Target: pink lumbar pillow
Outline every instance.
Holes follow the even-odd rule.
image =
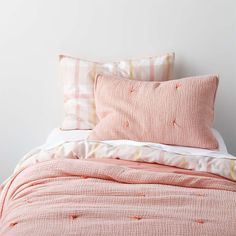
[[[155,82],[121,79],[117,76],[105,75],[98,75],[95,82],[95,96],[96,110],[99,122],[93,130],[89,138],[91,140],[109,140],[126,139],[140,141],[195,147],[214,149],[218,148],[218,143],[211,130],[214,114],[214,107],[215,97],[218,85],[218,77],[214,75],[201,76],[163,82]]]

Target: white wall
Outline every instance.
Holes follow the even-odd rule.
[[[22,155],[34,147],[43,143],[50,130],[59,125],[61,117],[61,97],[60,84],[58,78],[58,69],[57,54],[65,53],[91,59],[104,60],[155,55],[163,52],[176,51],[176,61],[175,78],[192,75],[215,73],[220,73],[221,79],[216,104],[216,112],[215,127],[221,132],[224,137],[230,152],[236,154],[236,35],[236,2],[231,0],[102,0],[11,0],[0,2],[0,107],[1,111],[0,122],[0,180],[8,176]]]

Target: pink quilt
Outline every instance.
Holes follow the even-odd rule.
[[[12,236],[41,235],[86,235],[90,236],[99,235],[128,235],[159,235],[163,236],[168,235],[197,235],[212,235],[217,236],[236,235],[236,182],[214,174],[192,170],[187,170],[154,163],[145,163],[126,160],[108,159],[77,159],[73,153],[64,149],[63,153],[58,149],[50,153],[50,159],[45,158],[45,153],[38,153],[34,155],[33,161],[25,160],[26,165],[21,164],[12,177],[1,186],[0,201],[0,235]],[[78,145],[74,145],[79,153]]]

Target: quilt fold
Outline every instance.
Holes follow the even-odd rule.
[[[236,183],[231,177],[235,175],[228,175],[227,168],[222,172],[223,165],[236,160],[225,157],[209,157],[206,163],[219,164],[220,168],[207,168],[208,173],[202,168],[197,168],[199,162],[204,164],[202,156],[184,156],[185,162],[181,163],[179,159],[183,160],[183,156],[176,153],[164,153],[160,150],[149,147],[114,146],[103,143],[83,142],[70,142],[49,150],[33,151],[20,162],[12,176],[1,186],[0,201],[0,235],[12,236],[39,235],[119,235],[165,235],[179,235],[184,236],[197,235],[235,235],[236,229],[235,221],[236,217],[236,200],[235,195]],[[175,166],[186,167],[181,169]]]

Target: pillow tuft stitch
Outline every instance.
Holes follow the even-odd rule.
[[[97,76],[95,84],[95,94],[96,110],[99,122],[93,130],[89,138],[91,140],[103,140],[126,139],[175,145],[214,149],[218,148],[218,143],[211,130],[214,116],[214,108],[215,96],[218,85],[218,76],[214,75],[199,76],[164,82],[153,82],[123,79],[118,76],[104,75]],[[131,89],[134,92],[130,93]]]

